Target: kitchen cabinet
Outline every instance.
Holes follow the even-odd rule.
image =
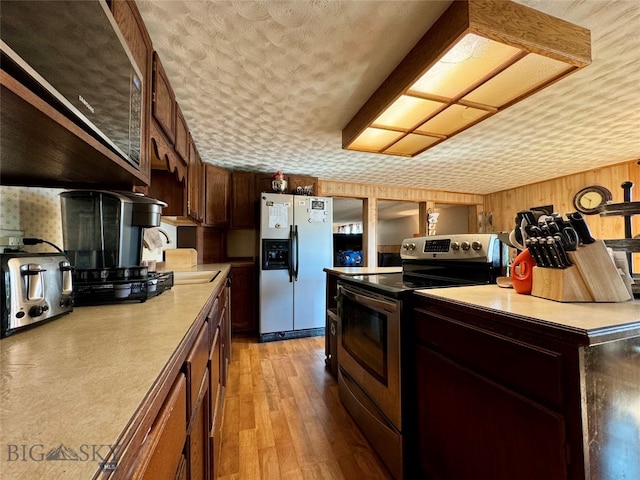
[[[184,164],[186,164],[188,160],[189,150],[189,130],[186,121],[178,104],[176,103],[175,133],[175,150],[181,158]]]
[[[208,164],[204,164],[205,180],[205,224],[209,226],[225,227],[228,225],[229,209],[230,177],[230,171]]]
[[[203,221],[202,206],[203,202],[202,198],[204,190],[203,185],[203,166],[194,139],[190,134],[189,139],[189,158],[188,171],[187,194],[187,216],[197,222]]]
[[[411,410],[415,412],[416,466],[423,478],[455,478],[460,480],[481,478],[506,479],[514,478],[536,480],[541,478],[574,479],[584,478],[580,387],[579,357],[577,349],[558,341],[510,326],[500,325],[481,315],[470,315],[454,307],[446,308],[421,298],[416,307],[412,334],[416,337],[415,366],[415,390],[409,398],[417,399]]]
[[[158,123],[170,143],[173,144],[175,140],[175,129],[176,107],[175,96],[158,54],[154,50],[153,57],[153,80],[152,103],[152,114],[154,118]]]
[[[232,334],[252,334],[257,333],[257,283],[256,266],[252,263],[231,266],[231,272],[233,284],[231,291],[231,303],[233,307],[231,318],[231,330]]]
[[[254,172],[247,172],[233,171],[231,174],[231,212],[230,227],[234,229],[256,229],[256,224],[255,203],[257,199],[256,190],[256,180]]]
[[[145,438],[132,477],[144,480],[172,480],[178,476],[182,458],[182,453],[186,435],[187,384],[184,374],[179,374],[172,387],[156,419]]]

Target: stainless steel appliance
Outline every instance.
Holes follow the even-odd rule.
[[[23,329],[72,311],[73,307],[73,286],[71,266],[65,254],[43,253],[11,252],[0,254],[0,267],[2,274],[0,282],[1,294],[3,298],[0,337],[5,337]]]
[[[259,251],[260,264],[259,287],[260,316],[259,329],[261,341],[265,341],[324,334],[325,321],[325,296],[326,280],[323,268],[332,266],[332,202],[330,198],[263,193],[260,202],[260,230]]]
[[[340,276],[338,280],[338,326],[339,392],[341,400],[394,477],[398,479],[409,478],[406,463],[411,448],[406,438],[411,429],[412,419],[407,417],[406,400],[412,397],[412,383],[408,378],[412,363],[412,339],[403,334],[406,322],[411,321],[413,292],[418,289],[492,283],[502,272],[504,263],[501,244],[495,234],[467,234],[461,235],[412,238],[403,241],[401,253],[403,273],[353,276]]]
[[[48,0],[42,1],[3,0],[0,21],[2,68],[27,85],[38,95],[53,105],[136,168],[139,168],[142,133],[143,90],[145,82],[121,33],[105,1]]]
[[[141,265],[144,229],[159,226],[162,208],[167,205],[160,201],[132,193],[91,190],[75,190],[61,193],[64,250],[73,266],[74,290],[76,305],[94,305],[127,301],[144,301],[173,286],[173,276],[171,272],[160,274],[148,271],[147,267]]]

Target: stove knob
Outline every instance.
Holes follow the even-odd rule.
[[[410,243],[408,246],[411,251],[415,250],[416,246],[416,244],[414,243]]]
[[[38,305],[33,305],[29,310],[29,316],[33,317],[37,317],[42,315],[44,313],[44,309],[42,306]]]
[[[472,245],[472,249],[477,251],[482,249],[482,243],[478,241],[473,241],[471,247]]]
[[[457,251],[460,249],[460,246],[458,242],[452,242],[451,247],[452,250]]]
[[[405,243],[405,244],[402,245],[402,247],[405,251],[409,249],[409,245]]]
[[[469,242],[465,241],[464,240],[461,244],[461,246],[462,250],[467,251],[469,250],[471,246],[470,246]]]

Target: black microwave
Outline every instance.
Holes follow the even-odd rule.
[[[37,94],[132,165],[139,170],[142,135],[142,118],[144,79],[105,1],[49,0],[41,1],[3,0],[0,12],[0,45],[2,53],[2,68],[30,87]]]

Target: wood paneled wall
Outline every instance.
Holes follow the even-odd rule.
[[[485,211],[492,212],[494,231],[503,231],[512,230],[515,224],[514,219],[518,211],[528,209],[532,207],[553,204],[555,211],[564,214],[575,211],[572,201],[576,192],[589,185],[600,185],[609,189],[612,193],[614,203],[623,202],[623,191],[620,185],[625,181],[630,180],[635,184],[632,193],[632,200],[640,201],[640,167],[637,159],[626,162],[554,179],[485,195],[484,207]],[[594,236],[600,239],[615,239],[624,238],[624,217],[601,217],[597,215],[591,215],[586,218]],[[633,234],[640,234],[640,216],[634,216],[633,221]]]
[[[466,205],[483,204],[483,195],[460,193],[426,189],[388,186],[344,182],[323,180],[318,180],[319,195],[324,196],[358,198],[375,198],[383,200],[400,200],[410,202],[425,202],[429,201],[441,203]]]

